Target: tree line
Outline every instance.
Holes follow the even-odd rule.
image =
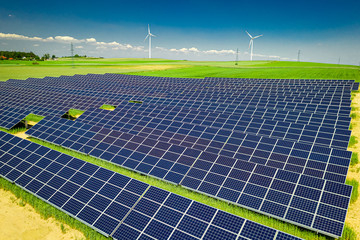
[[[50,59],[50,54],[47,53],[40,57],[32,52],[28,52],[12,51],[0,51],[0,60],[12,60],[10,59],[17,60],[34,60],[38,61],[42,60],[46,60]],[[53,55],[52,54],[51,59],[55,59],[56,57],[57,56]]]

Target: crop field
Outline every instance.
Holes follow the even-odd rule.
[[[206,77],[226,77],[249,78],[294,78],[298,79],[302,78],[325,79],[352,79],[360,81],[360,68],[356,66],[314,63],[267,61],[242,61],[235,65],[235,62],[208,62],[180,61],[161,59],[92,59],[76,59],[73,63],[71,59],[60,59],[56,61],[40,61],[38,65],[34,65],[29,61],[0,61],[0,81],[5,81],[9,79],[25,79],[29,77],[40,78],[47,76],[53,76],[95,73],[99,74],[108,73],[121,73],[150,76],[179,77],[201,78]]]
[[[354,80],[360,83],[360,66],[299,62],[265,61],[239,61],[237,65],[233,62],[216,62],[155,59],[102,59],[80,58],[74,60],[67,58],[61,58],[54,61],[39,61],[37,65],[29,61],[0,61],[0,81],[12,79],[42,78],[48,76],[57,77],[63,75],[87,74],[92,73],[96,74],[113,73],[149,76],[187,78],[222,77],[226,78],[311,79],[329,79]],[[178,194],[248,219],[305,239],[332,239],[326,236],[274,219],[198,193],[122,168],[101,160],[33,138],[28,138],[29,140],[67,154],[139,180],[149,184]],[[360,93],[356,91],[352,95],[352,122],[351,126],[352,134],[349,150],[353,151],[353,157],[349,171],[347,183],[355,188],[351,200],[343,235],[340,239],[355,239],[360,238],[360,222],[358,217],[360,206],[358,198],[358,192],[360,177],[360,166],[357,158],[360,146]],[[70,217],[3,179],[0,179],[0,188],[13,192],[16,196],[35,208],[41,215],[47,217],[52,216],[67,225],[84,233],[85,238],[96,239],[105,239],[105,237],[78,221],[75,221]],[[15,134],[22,134],[24,129],[16,129],[10,130],[0,129]],[[35,115],[29,117],[28,121],[38,122],[42,118]],[[102,109],[112,109],[111,105],[104,105]],[[74,110],[73,115],[82,114]]]

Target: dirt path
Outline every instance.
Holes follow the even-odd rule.
[[[61,228],[61,223],[53,218],[45,219],[41,218],[39,214],[32,207],[27,204],[23,206],[21,201],[14,196],[11,192],[0,189],[0,228],[1,230],[0,239],[13,240],[76,240],[85,239],[85,236],[79,231],[75,230],[64,224],[65,234]]]
[[[358,141],[359,142],[347,150],[358,153],[360,156],[360,93],[356,93],[352,101],[353,113],[356,113],[357,117],[354,119],[352,119],[352,135],[356,137]],[[350,204],[350,206],[347,214],[346,223],[354,229],[358,237],[360,237],[360,201],[359,199],[354,203]],[[360,164],[358,164],[349,168],[347,179],[356,179],[359,183],[360,181]]]

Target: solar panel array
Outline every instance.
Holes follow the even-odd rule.
[[[341,236],[352,188],[344,184],[352,153],[346,151],[350,136],[351,90],[357,90],[359,84],[349,80],[253,79],[208,78],[202,79],[168,78],[103,74],[74,75],[76,76],[47,77],[42,79],[10,80],[0,85],[1,93],[0,105],[26,110],[48,116],[26,132],[31,136],[114,163],[121,166],[212,196],[303,227],[335,237]],[[58,118],[70,108],[87,110],[75,121]],[[118,106],[114,111],[97,109],[104,104]]]
[[[246,208],[306,227],[335,234],[341,232],[350,198],[352,187],[319,178],[307,176],[313,174],[311,170],[305,171],[303,175],[290,171],[280,170],[276,168],[223,156],[150,139],[123,132],[98,127],[63,119],[46,117],[26,133],[31,136],[97,157],[121,166],[171,182],[214,197],[220,198]],[[349,152],[332,149],[331,158],[341,163],[345,161],[343,153],[352,156]],[[335,180],[339,180],[336,173],[322,172],[324,178],[328,177]],[[320,153],[324,148],[313,149],[314,158],[321,156],[329,157]],[[327,171],[336,170],[341,168],[329,162]],[[342,176],[341,183],[345,179],[345,175]],[[264,146],[268,145],[265,139]],[[323,216],[330,218],[324,220]],[[348,167],[349,162],[345,162]],[[344,167],[344,172],[348,168]]]
[[[35,143],[30,142],[0,131],[0,175],[24,189],[100,232],[106,236],[110,236],[116,239],[229,239],[283,239],[294,240],[298,238],[279,231],[228,213],[136,180],[53,150]]]

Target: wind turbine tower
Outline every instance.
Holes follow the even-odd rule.
[[[149,58],[151,58],[151,37],[157,37],[150,32],[150,28],[148,24],[148,35],[145,37],[144,42],[148,37],[149,39]]]
[[[251,49],[250,60],[251,61],[252,61],[253,55],[253,40],[262,36],[264,35],[260,35],[253,37],[252,38],[252,34],[251,36],[247,31],[245,31],[248,35],[250,37],[249,48]]]

